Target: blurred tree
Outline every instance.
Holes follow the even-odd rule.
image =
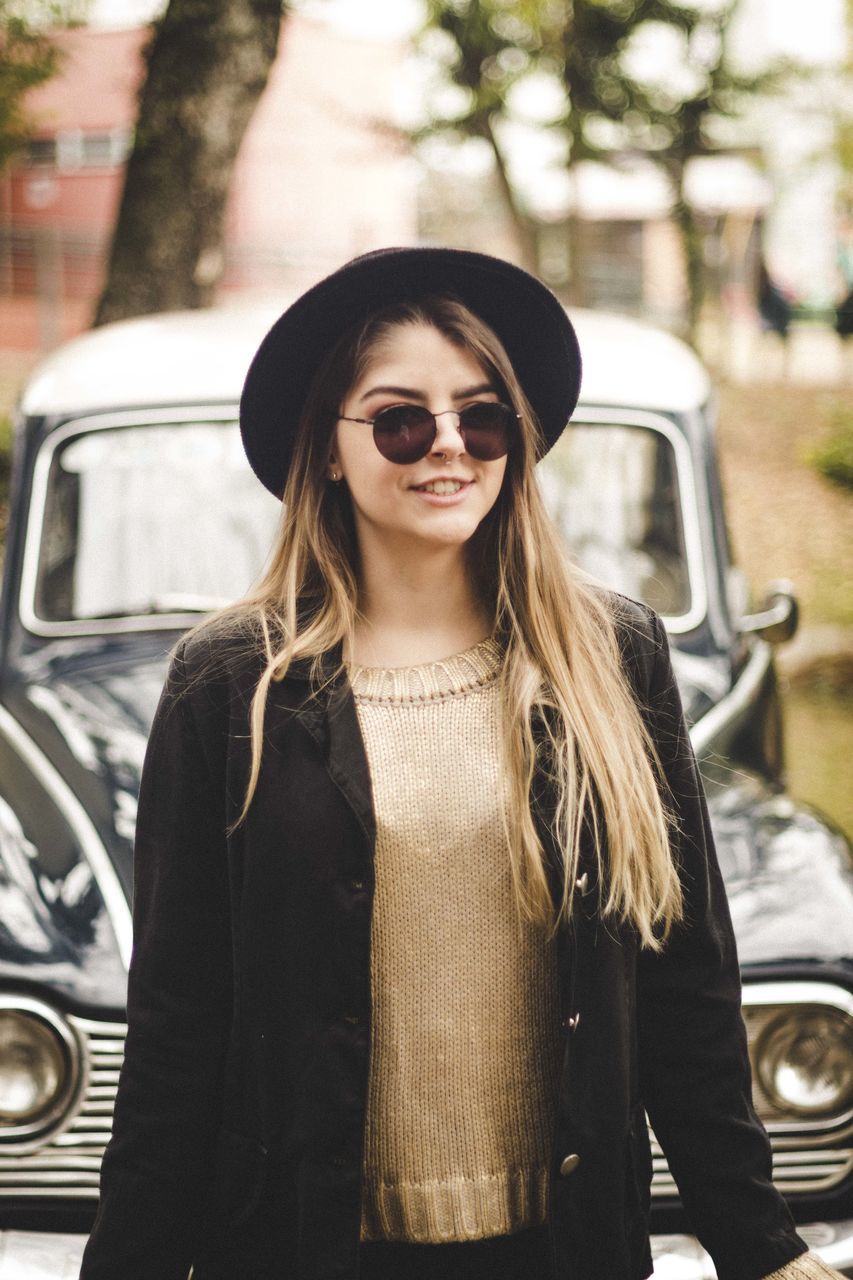
[[[230,181],[239,146],[266,82],[276,53],[282,17],[290,5],[283,0],[171,0],[163,17],[156,24],[146,54],[147,73],[140,94],[134,147],[129,158],[104,289],[96,311],[95,325],[121,318],[175,308],[196,308],[210,305],[224,266],[224,212]]]
[[[514,229],[520,260],[531,270],[536,271],[537,259],[534,231],[520,195],[510,176],[507,157],[501,138],[501,125],[508,115],[507,99],[513,85],[534,67],[545,54],[546,5],[539,0],[520,0],[513,4],[498,0],[426,0],[426,22],[421,35],[421,45],[426,48],[434,32],[445,38],[441,56],[450,83],[460,92],[455,100],[443,107],[434,104],[428,120],[413,133],[416,141],[437,134],[459,138],[482,138],[491,151],[500,190]]]
[[[724,122],[741,117],[749,100],[757,94],[776,93],[795,72],[789,63],[778,59],[758,72],[741,72],[733,63],[729,49],[730,29],[741,0],[716,0],[691,10],[682,29],[684,48],[681,61],[684,77],[681,84],[658,78],[630,81],[632,100],[620,124],[618,145],[626,150],[643,153],[662,169],[669,181],[672,198],[672,213],[680,234],[687,289],[687,307],[684,336],[696,346],[698,325],[704,299],[704,234],[696,211],[687,196],[685,181],[690,160],[727,150],[722,138]]]
[[[24,100],[28,91],[50,78],[59,69],[60,54],[50,36],[51,29],[76,22],[82,18],[83,6],[75,3],[63,3],[50,0],[0,0],[0,172],[32,136],[32,124],[25,111]]]
[[[443,65],[450,82],[465,94],[443,111],[434,109],[416,138],[439,133],[488,139],[498,164],[498,174],[528,265],[535,264],[535,236],[523,202],[512,182],[506,147],[500,144],[501,130],[513,120],[512,95],[527,75],[544,75],[560,83],[564,107],[550,122],[564,140],[565,165],[570,169],[583,159],[619,163],[641,152],[666,172],[672,190],[673,214],[681,236],[688,293],[686,335],[693,340],[702,303],[703,249],[701,229],[684,191],[688,160],[717,150],[714,125],[724,117],[738,115],[747,94],[779,84],[782,73],[777,67],[759,75],[739,75],[727,55],[726,37],[739,0],[526,0],[428,0],[428,20],[422,44],[427,51],[433,31],[444,36]],[[655,28],[674,38],[681,46],[681,65],[664,78],[646,77],[634,55],[637,42]],[[569,218],[571,294],[575,302],[587,301],[576,218]]]
[[[512,121],[511,92],[529,76],[543,74],[561,85],[563,107],[549,123],[564,136],[566,164],[570,168],[580,160],[612,158],[613,143],[594,140],[600,122],[644,121],[649,106],[646,94],[625,69],[621,58],[632,35],[647,22],[669,24],[688,35],[701,18],[695,10],[667,0],[427,0],[427,20],[420,45],[429,53],[432,35],[440,32],[445,42],[439,54],[449,81],[462,93],[442,109],[433,105],[427,122],[414,134],[417,140],[433,135],[485,138],[493,154],[501,191],[513,222],[522,258],[534,270],[536,265],[535,233],[522,198],[512,181],[506,146],[500,141],[503,128]],[[584,301],[582,255],[573,248],[571,292],[576,302]],[[569,234],[578,226],[572,218]]]
[[[551,27],[550,42],[557,54],[567,98],[567,113],[560,123],[568,138],[568,166],[584,160],[610,160],[637,150],[647,150],[653,136],[653,110],[647,89],[630,70],[625,57],[633,39],[649,23],[672,29],[689,39],[701,17],[697,10],[669,0],[576,0],[563,9],[563,21]],[[569,225],[571,238],[570,260],[574,265],[574,300],[583,304],[588,301],[584,276],[584,264],[577,218],[573,217]]]

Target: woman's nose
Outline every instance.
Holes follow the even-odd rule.
[[[431,451],[432,455],[438,455],[446,458],[460,455],[465,449],[465,443],[460,430],[460,416],[457,410],[447,409],[434,414],[437,428]]]

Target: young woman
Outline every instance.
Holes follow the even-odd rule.
[[[724,1280],[794,1280],[837,1275],[807,1251],[771,1181],[768,1141],[753,1112],[732,927],[660,621],[645,607],[588,585],[570,568],[541,506],[533,465],[560,435],[579,395],[580,360],[572,327],[552,293],[525,272],[484,254],[408,248],[359,257],[306,293],[273,326],[251,366],[240,409],[244,443],[256,475],[285,502],[272,562],[253,594],[179,644],[151,734],[139,806],[128,1041],[97,1220],[83,1264],[82,1280],[187,1280],[271,1280],[522,1277],[526,1280],[639,1280],[650,1273],[648,1111],[694,1226]]]

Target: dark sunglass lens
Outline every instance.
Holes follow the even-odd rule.
[[[436,430],[435,421],[431,413],[421,406],[413,405],[398,405],[382,410],[375,418],[373,428],[374,441],[381,454],[390,461],[400,464],[412,463],[426,456],[435,438]]]
[[[508,454],[512,432],[517,419],[514,411],[502,403],[480,402],[465,407],[460,416],[460,426],[468,454],[479,460],[495,460]]]

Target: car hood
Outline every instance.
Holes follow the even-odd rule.
[[[122,1007],[129,950],[129,904],[132,882],[132,843],[139,783],[147,735],[165,675],[168,651],[175,635],[162,635],[140,640],[131,656],[124,645],[106,640],[76,642],[73,654],[48,647],[22,664],[23,677],[5,691],[4,704],[27,749],[46,763],[40,773],[25,762],[3,762],[0,804],[0,974],[38,982],[43,975],[79,1004]],[[739,773],[736,783],[711,792],[711,814],[743,963],[756,965],[789,958],[826,959],[853,955],[853,884],[844,841],[816,816],[772,790],[764,780]],[[688,719],[696,724],[727,690],[724,665],[675,654],[675,666]],[[109,863],[108,875],[88,854],[78,826],[68,812],[68,795],[80,803]]]
[[[736,783],[710,795],[710,812],[739,947],[740,961],[744,966],[802,960],[832,963],[853,960],[853,873],[848,842],[818,814],[792,800],[786,793],[773,791],[762,778],[741,774]]]
[[[174,636],[160,635],[132,655],[107,641],[76,642],[73,654],[51,645],[20,664],[21,678],[3,690],[0,751],[0,978],[45,983],[74,1005],[123,1009],[130,947],[129,903],[132,885],[132,847],[139,782],[148,731],[165,674],[168,647]]]

